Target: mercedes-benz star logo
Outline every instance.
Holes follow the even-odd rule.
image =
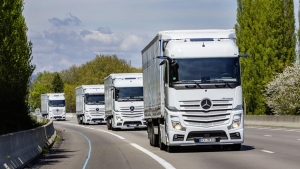
[[[99,111],[99,108],[96,108],[96,111]]]
[[[204,109],[206,110],[211,108],[212,104],[211,100],[208,99],[204,99],[200,102],[200,106]]]
[[[134,109],[134,106],[130,106],[130,110],[133,111],[134,111],[135,107]]]

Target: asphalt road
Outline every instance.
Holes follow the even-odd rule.
[[[38,168],[47,169],[51,168],[74,169],[88,168],[93,169],[157,169],[165,168],[190,169],[200,168],[211,169],[253,169],[300,169],[300,129],[268,128],[246,126],[245,133],[245,142],[242,146],[242,151],[219,150],[215,151],[207,147],[184,147],[177,152],[173,153],[162,151],[159,148],[150,146],[146,130],[107,131],[106,125],[78,125],[74,117],[65,121],[54,121],[55,128],[60,131],[60,136],[63,140],[59,144],[55,144],[50,153],[46,158],[37,163],[34,168]]]

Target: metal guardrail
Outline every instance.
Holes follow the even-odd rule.
[[[244,119],[245,126],[246,125],[255,125],[262,126],[277,127],[281,127],[296,128],[300,128],[300,116],[284,116],[266,115],[246,115]]]

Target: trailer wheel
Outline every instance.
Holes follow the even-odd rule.
[[[152,122],[150,125],[150,145],[154,147],[158,147],[158,134],[157,136],[154,132],[154,126]]]

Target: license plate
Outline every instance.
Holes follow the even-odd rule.
[[[133,127],[137,125],[134,124],[130,124],[132,125],[127,125],[127,127]]]
[[[197,141],[202,142],[216,142],[216,139],[214,138],[201,138]]]

